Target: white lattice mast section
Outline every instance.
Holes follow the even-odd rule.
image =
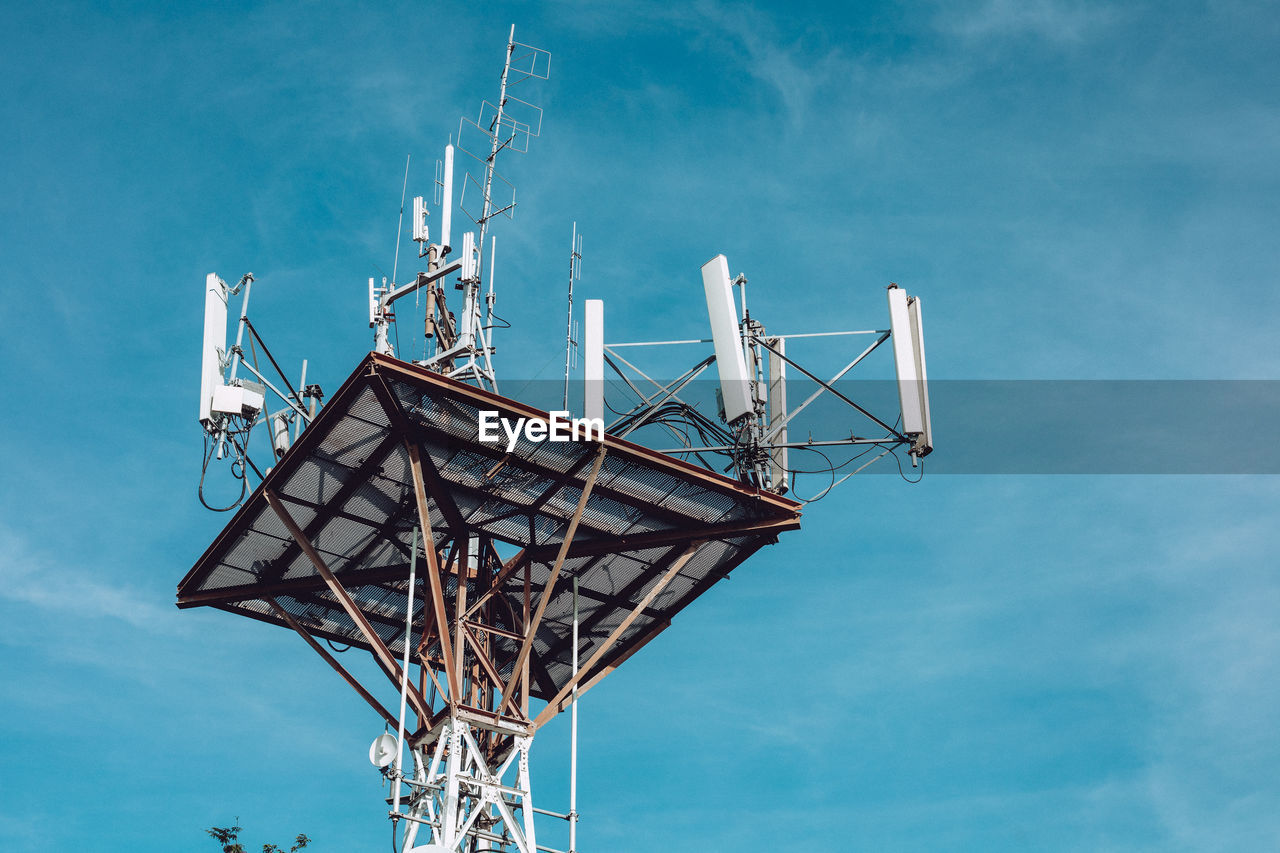
[[[468,722],[452,717],[444,722],[436,737],[413,749],[414,774],[403,781],[411,788],[402,853],[414,850],[433,853],[465,853],[472,850],[515,850],[521,853],[535,853],[537,849],[529,769],[530,736],[513,736],[509,752],[496,767],[488,762]]]

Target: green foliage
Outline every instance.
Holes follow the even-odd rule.
[[[239,841],[239,835],[244,829],[237,824],[239,820],[237,816],[235,825],[231,827],[214,827],[207,829],[206,833],[221,845],[223,853],[247,853],[246,849]],[[293,845],[288,849],[288,853],[296,853],[309,845],[311,840],[307,835],[300,833],[295,837]],[[262,844],[262,853],[284,853],[283,849],[276,844]]]

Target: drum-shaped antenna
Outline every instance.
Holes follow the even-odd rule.
[[[384,733],[374,740],[369,751],[369,760],[375,767],[384,768],[390,765],[395,759],[399,745],[397,738],[389,733]]]

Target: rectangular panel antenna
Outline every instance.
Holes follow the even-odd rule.
[[[427,213],[424,197],[418,196],[413,199],[413,240],[420,243],[428,242],[429,238],[429,233],[426,221]]]
[[[701,269],[719,375],[726,421],[731,423],[753,411],[749,380],[739,330],[738,317],[726,258],[722,253],[704,264]]]
[[[227,302],[227,285],[217,274],[209,273],[206,278],[206,283],[199,418],[202,423],[208,424],[212,416],[212,402],[215,389],[223,384],[223,380],[220,351],[226,350]]]
[[[584,389],[584,417],[588,419],[604,419],[604,371],[603,300],[595,299],[587,299],[584,303],[584,324],[583,353],[585,382]]]
[[[464,233],[462,254],[461,258],[462,264],[460,275],[462,281],[466,282],[475,279],[477,272],[475,232]]]
[[[893,285],[888,290],[891,337],[902,415],[902,433],[914,439],[911,455],[923,457],[932,450],[932,442],[925,357],[922,333],[921,305],[919,297],[909,297],[903,289]]]

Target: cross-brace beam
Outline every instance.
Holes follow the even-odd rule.
[[[563,704],[577,684],[583,680],[596,664],[612,647],[629,627],[688,562],[703,543],[700,539],[690,543],[671,564],[666,571],[642,599],[599,646],[588,661],[580,667],[579,671],[560,689],[534,721],[535,727],[540,727],[563,709]]]
[[[551,599],[566,556],[576,534],[578,524],[589,499],[607,452],[607,445],[601,443],[591,470],[585,481],[580,499],[570,523],[534,614],[525,626],[525,638],[515,662],[510,679],[504,689],[502,703],[498,710],[500,714],[515,697],[514,687],[523,674],[524,665],[532,649],[534,640],[547,604]]]
[[[265,488],[264,493],[268,503],[311,562],[343,609],[356,625],[371,647],[376,658],[385,670],[395,674],[397,682],[401,677],[401,668],[381,637],[375,630],[349,593],[333,573],[273,490]],[[421,696],[410,690],[408,697],[418,715],[425,718],[430,716],[430,712]]]
[[[427,573],[434,618],[441,647],[441,656],[444,660],[449,702],[453,704],[462,700],[460,675],[454,663],[454,657],[448,627],[450,623],[446,614],[442,582],[438,557],[436,553],[425,484],[420,450],[415,442],[406,440],[406,446],[409,456],[411,473],[427,558]],[[454,531],[455,543],[459,541],[458,537],[461,531]]]
[[[279,617],[291,628],[315,651],[381,716],[392,726],[397,725],[397,718],[393,715],[353,676],[347,671],[337,659],[319,644],[301,624],[272,598],[264,598],[266,602]]]

